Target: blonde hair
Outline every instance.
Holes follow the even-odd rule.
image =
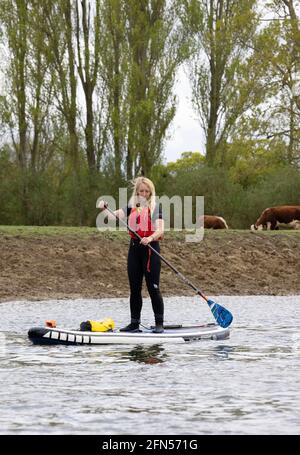
[[[145,177],[141,176],[142,177],[138,177],[132,181],[133,189],[132,195],[129,201],[129,206],[135,208],[138,202],[138,191],[141,184],[144,184],[148,186],[150,190],[150,196],[147,202],[149,209],[150,207],[151,216],[153,213],[155,208],[156,202],[156,198],[155,187],[152,181],[149,179]]]

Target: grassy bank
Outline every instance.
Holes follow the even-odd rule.
[[[19,235],[26,236],[42,235],[49,236],[79,235],[86,236],[90,235],[111,236],[117,238],[123,238],[124,234],[127,235],[126,230],[120,231],[119,230],[113,231],[100,231],[95,227],[85,227],[47,226],[10,226],[0,225],[0,235],[8,235],[15,236]],[[205,237],[220,238],[225,238],[230,234],[268,236],[280,236],[285,235],[292,236],[296,236],[300,235],[300,230],[291,229],[268,231],[255,231],[239,229],[229,229],[227,230],[205,230]],[[190,233],[186,231],[174,231],[170,231],[165,233],[166,238],[174,238],[184,240],[186,234]]]

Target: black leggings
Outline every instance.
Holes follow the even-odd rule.
[[[164,305],[163,300],[159,288],[159,284],[161,264],[160,258],[146,246],[140,244],[139,240],[135,240],[131,239],[128,254],[128,273],[130,288],[130,309],[132,322],[140,322],[142,306],[142,288],[143,276],[145,276],[147,287],[151,300],[156,323],[163,323]],[[155,241],[150,244],[156,251],[160,252],[159,241]]]

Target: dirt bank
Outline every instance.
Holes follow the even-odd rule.
[[[60,233],[59,229],[50,235],[36,229],[33,233],[28,233],[24,227],[19,235],[0,230],[0,301],[18,299],[79,298],[126,297],[129,292],[126,269],[128,238],[127,233],[99,233],[94,230],[80,230]],[[267,294],[271,295],[300,294],[300,232],[284,231],[276,232],[207,231],[203,241],[199,243],[185,243],[183,234],[167,234],[161,246],[161,253],[207,295],[232,295]],[[170,269],[162,265],[161,288],[164,295],[192,295],[193,291],[178,279]]]

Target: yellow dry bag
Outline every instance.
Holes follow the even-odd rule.
[[[81,323],[80,326],[80,330],[83,331],[102,332],[111,331],[115,328],[115,323],[111,318],[107,318],[102,321],[97,321],[89,320]]]

